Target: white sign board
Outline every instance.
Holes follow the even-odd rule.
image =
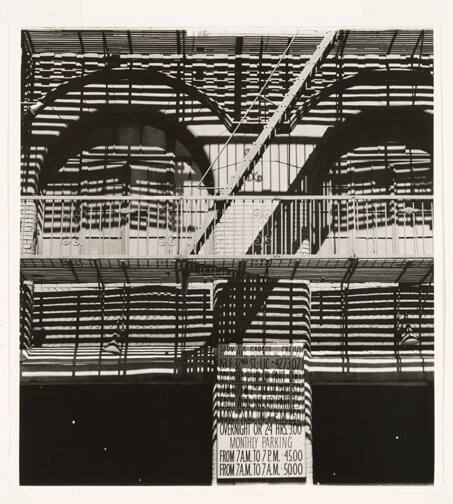
[[[236,479],[305,478],[305,434],[303,426],[304,410],[304,380],[303,345],[279,344],[225,344],[218,347],[216,402],[217,426],[217,441],[216,462],[218,479]]]
[[[250,423],[219,423],[217,430],[217,479],[252,479],[257,478],[261,479],[274,478],[304,478],[306,474],[305,469],[305,438],[303,426],[294,424],[280,424],[270,423],[266,424]]]

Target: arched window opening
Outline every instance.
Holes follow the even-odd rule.
[[[120,121],[116,124],[95,129],[87,134],[81,151],[66,160],[56,174],[50,178],[44,188],[45,196],[57,198],[40,201],[42,226],[39,243],[42,253],[51,253],[57,251],[58,255],[165,255],[179,253],[190,239],[196,227],[193,220],[202,216],[181,212],[181,200],[175,196],[208,196],[208,189],[197,187],[202,175],[199,166],[184,145],[169,132],[154,126],[131,121]]]

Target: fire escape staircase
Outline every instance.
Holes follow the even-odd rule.
[[[243,160],[238,164],[234,175],[227,186],[215,201],[212,209],[208,212],[205,224],[198,231],[189,245],[187,251],[188,255],[199,254],[213,238],[214,232],[220,237],[220,242],[216,238],[213,248],[216,253],[218,248],[223,251],[228,250],[229,255],[242,255],[246,253],[249,245],[245,243],[245,235],[249,241],[253,240],[261,229],[249,229],[243,224],[250,221],[259,226],[261,220],[256,218],[256,210],[253,206],[231,198],[239,193],[247,177],[251,173],[275,135],[278,129],[300,96],[307,88],[312,78],[319,69],[341,32],[328,32],[325,36],[300,73],[249,150]],[[234,243],[234,237],[236,233],[240,233],[240,239]],[[264,226],[267,216],[263,211],[262,225]],[[255,212],[254,220],[248,218],[251,212]],[[225,237],[223,243],[221,237]]]

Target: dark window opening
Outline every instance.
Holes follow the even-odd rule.
[[[313,450],[314,484],[432,484],[434,467],[434,397],[432,385],[409,386],[397,385],[313,385]]]
[[[212,388],[206,385],[91,385],[21,386],[20,403],[20,485],[207,485],[211,483],[212,460],[211,438],[212,426]]]

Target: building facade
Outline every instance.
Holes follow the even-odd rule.
[[[311,483],[431,483],[433,476],[433,389],[434,352],[433,259],[433,33],[427,30],[301,32],[297,34],[222,34],[176,30],[26,30],[22,32],[21,307],[21,477],[23,484],[59,484],[54,461],[68,461],[60,452],[38,473],[39,458],[31,448],[39,435],[26,423],[30,410],[42,423],[73,396],[85,410],[106,394],[122,394],[123,400],[109,403],[116,416],[133,395],[145,405],[135,413],[179,419],[177,425],[142,424],[144,443],[179,442],[178,456],[161,455],[162,474],[148,461],[153,470],[143,476],[127,475],[121,455],[110,464],[110,479],[101,475],[102,459],[86,473],[79,467],[66,482],[82,484],[220,483],[215,424],[226,396],[218,349],[271,346],[302,349],[303,369],[291,408],[303,413],[304,471],[296,481]],[[378,461],[371,461],[359,453],[378,439],[373,428],[407,444],[403,448],[383,441]],[[202,440],[203,461],[189,462],[194,439]],[[285,400],[277,399],[274,407],[284,409]],[[183,428],[187,414],[195,424]],[[56,440],[69,436],[70,425]],[[411,449],[424,459],[415,461]],[[366,411],[380,414],[368,419]]]

